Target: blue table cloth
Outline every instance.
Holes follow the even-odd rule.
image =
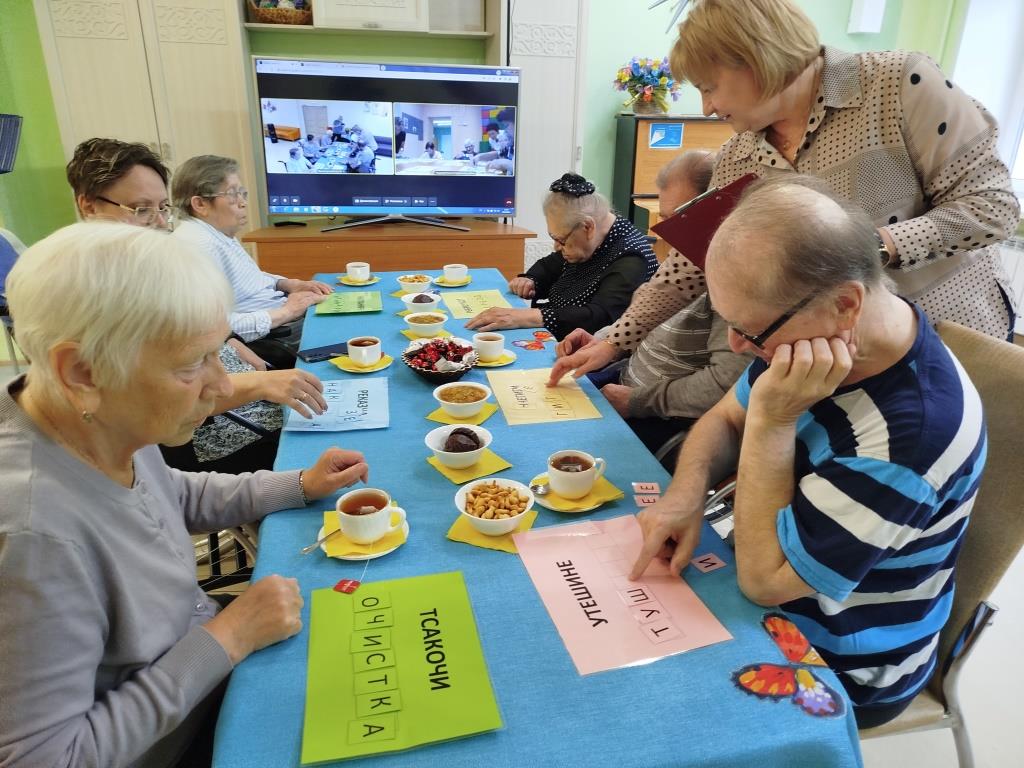
[[[332,444],[363,451],[370,465],[370,486],[387,489],[407,512],[411,531],[406,545],[367,564],[366,582],[456,570],[464,575],[505,728],[499,731],[354,762],[395,767],[516,766],[861,766],[857,728],[847,700],[845,715],[833,718],[811,717],[790,701],[757,698],[734,686],[732,672],[754,663],[787,664],[760,624],[765,610],[747,601],[737,588],[733,554],[706,524],[698,553],[715,552],[728,566],[703,575],[689,567],[685,579],[735,639],[642,666],[579,676],[519,557],[450,541],[445,534],[457,515],[453,500],[457,487],[428,464],[424,435],[437,424],[424,417],[436,407],[431,385],[406,368],[399,355],[409,342],[402,336],[401,300],[387,295],[398,288],[394,272],[380,275],[384,310],[375,314],[306,316],[303,347],[316,347],[368,333],[382,337],[384,351],[397,359],[389,369],[370,375],[389,377],[390,428],[326,434],[283,433],[276,468],[306,468]],[[217,726],[214,765],[218,768],[280,768],[299,765],[305,695],[310,592],[346,578],[360,578],[366,563],[329,559],[319,552],[304,556],[298,550],[315,539],[324,510],[332,508],[336,497],[269,516],[262,524],[253,580],[275,573],[297,578],[306,603],[301,634],[249,656],[232,674]],[[631,481],[656,481],[667,487],[669,476],[586,378],[580,383],[603,415],[602,419],[509,427],[499,411],[483,425],[494,434],[493,450],[514,465],[499,475],[526,482],[544,470],[546,457],[557,449],[576,448],[607,459],[607,478],[627,496],[585,515],[568,515],[541,508],[534,528],[633,513]],[[467,290],[501,289],[513,305],[521,304],[496,269],[476,269]],[[542,352],[516,348],[516,368],[543,368],[554,364],[554,343],[548,342]],[[326,362],[302,366],[326,380],[352,376]],[[820,667],[815,674],[841,695],[842,687],[830,671]],[[508,341],[533,338],[532,329],[504,331]],[[445,326],[457,336],[472,337],[454,317]],[[476,368],[463,380],[486,382],[486,369]],[[336,274],[317,276],[333,285]]]

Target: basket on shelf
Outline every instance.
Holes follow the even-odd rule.
[[[247,12],[249,20],[254,23],[300,25],[312,25],[312,5],[311,0],[307,0],[303,9],[271,7],[260,7],[259,0],[247,0]]]

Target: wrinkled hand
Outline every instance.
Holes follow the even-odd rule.
[[[313,466],[305,470],[302,477],[305,494],[310,500],[322,498],[331,495],[340,488],[347,487],[360,480],[365,483],[368,481],[368,466],[361,452],[332,447],[323,453]]]
[[[536,287],[534,282],[531,278],[519,276],[509,282],[509,291],[524,299],[530,299],[534,297],[536,292]]]
[[[307,419],[326,412],[327,404],[323,396],[323,385],[315,375],[300,369],[287,369],[264,372],[261,376],[261,388],[260,392],[262,399],[290,407]]]
[[[629,401],[632,390],[632,387],[616,384],[606,384],[600,391],[620,416],[625,419],[629,417]]]
[[[284,577],[274,574],[253,583],[239,596],[204,626],[226,651],[233,666],[237,664],[253,652],[288,638],[298,633],[302,627],[300,613],[303,603],[296,579]]]
[[[539,310],[498,307],[492,307],[478,314],[467,322],[465,327],[471,330],[490,331],[528,327],[534,327],[542,324],[543,320]]]
[[[304,315],[309,306],[319,303],[325,299],[326,295],[305,291],[300,291],[287,294],[286,303],[276,310],[281,313],[283,323],[290,322]]]
[[[750,400],[750,413],[776,426],[788,426],[794,424],[809,407],[834,393],[851,371],[856,347],[837,337],[829,339],[818,337],[810,340],[800,340],[793,343],[780,345],[774,350],[769,367],[752,386]]]
[[[685,505],[664,497],[655,504],[645,508],[637,515],[643,535],[643,546],[628,578],[635,580],[641,576],[655,557],[669,560],[669,569],[672,574],[677,574],[688,564],[700,539],[703,509],[698,505]]]
[[[615,347],[601,340],[595,339],[586,346],[571,354],[558,358],[553,367],[547,386],[556,386],[559,380],[571,370],[575,369],[572,377],[576,379],[589,372],[599,370],[620,357],[620,351]]]
[[[279,290],[289,294],[299,292],[307,292],[326,296],[334,292],[333,287],[323,282],[310,280],[308,281],[291,278],[287,278],[278,281],[277,286]]]
[[[556,357],[561,357],[569,355],[596,341],[596,337],[592,334],[584,329],[580,328],[576,328],[563,338],[555,347]]]

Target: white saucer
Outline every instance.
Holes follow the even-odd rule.
[[[488,362],[478,361],[477,365],[480,367],[502,367],[509,365],[517,360],[517,354],[513,351],[511,349],[505,348],[496,360]],[[512,358],[504,361],[501,359],[509,355]]]
[[[364,561],[378,558],[391,553],[408,541],[409,531],[409,526],[407,520],[403,522],[402,530],[406,538],[402,543],[383,551],[377,553],[335,556],[328,556],[337,559],[349,561]],[[322,538],[325,534],[325,529],[322,525],[317,532],[317,539]],[[320,546],[322,551],[327,555],[327,542],[325,541]]]
[[[456,282],[448,282],[443,276],[439,276],[432,280],[433,284],[443,287],[452,288],[462,287],[470,284],[472,280],[472,276],[467,276],[464,280]]]

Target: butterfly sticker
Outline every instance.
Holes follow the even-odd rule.
[[[790,663],[786,665],[764,663],[748,665],[733,673],[732,680],[739,688],[752,695],[777,701],[788,698],[806,713],[818,717],[837,717],[845,712],[844,698],[819,679],[807,666],[827,666],[822,658],[792,621],[780,613],[766,613],[762,619],[762,625]]]
[[[523,349],[535,351],[540,351],[545,349],[543,341],[519,339],[511,342],[513,346],[519,347]]]
[[[553,335],[549,332],[545,330],[539,330],[533,332],[534,338],[541,342],[553,341],[554,339]]]

